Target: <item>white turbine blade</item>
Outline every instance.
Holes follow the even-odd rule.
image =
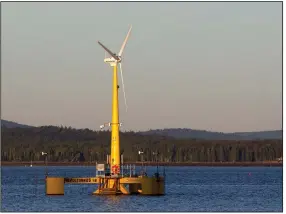
[[[118,56],[122,57],[121,56],[125,47],[130,34],[132,27],[132,25],[131,25],[126,37],[124,41],[118,54]]]
[[[121,75],[121,77],[123,89],[125,104],[126,110],[127,113],[127,107],[128,109],[127,104],[126,97],[124,83],[122,70],[122,66],[120,62],[119,64]]]
[[[103,49],[107,51],[105,52],[108,52],[114,59],[119,60],[119,58],[113,53],[111,52],[113,51],[111,51],[100,42],[98,40],[98,44],[103,48],[105,48]]]

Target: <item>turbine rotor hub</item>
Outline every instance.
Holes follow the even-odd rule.
[[[116,60],[117,63],[120,63],[122,60],[121,56],[116,56],[120,59]]]

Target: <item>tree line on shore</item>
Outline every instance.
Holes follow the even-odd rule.
[[[157,135],[144,135],[133,132],[120,132],[120,146],[125,162],[145,161],[176,162],[248,162],[271,161],[281,157],[283,148],[282,140],[277,139],[273,140],[253,140],[249,141],[223,140],[181,139]],[[65,162],[81,161],[94,162],[102,162],[106,160],[107,154],[110,154],[110,131],[94,131],[87,129],[74,129],[70,127],[42,126],[44,127],[20,128],[8,128],[2,127],[1,152],[1,161],[40,161],[45,159],[40,152],[48,152],[48,161]],[[143,151],[142,155],[138,155],[138,151]]]

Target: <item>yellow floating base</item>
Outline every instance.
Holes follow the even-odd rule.
[[[64,178],[58,177],[46,177],[46,194],[49,195],[64,195]]]
[[[98,189],[91,194],[95,195],[129,195],[133,194],[146,195],[152,195],[157,196],[165,194],[165,181],[164,177],[149,177],[145,176],[141,177],[110,177],[107,176],[103,177],[78,178],[74,178],[46,177],[46,195],[64,195],[64,183],[81,184],[98,184]]]
[[[147,195],[163,195],[165,192],[164,178],[163,180],[160,176],[159,178],[153,177],[142,177],[141,180],[141,184],[142,190],[140,194]]]

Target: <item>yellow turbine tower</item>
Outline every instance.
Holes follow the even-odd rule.
[[[119,175],[120,173],[120,149],[119,128],[121,124],[120,122],[119,124],[119,114],[118,91],[118,77],[117,72],[118,64],[120,69],[123,89],[124,96],[126,109],[127,112],[127,106],[124,85],[121,62],[122,62],[122,55],[127,42],[131,32],[132,26],[131,26],[124,41],[118,54],[117,55],[111,51],[105,46],[100,42],[98,41],[99,45],[112,57],[106,58],[105,57],[104,62],[108,63],[113,68],[112,101],[112,118],[111,123],[108,123],[111,128],[111,153],[109,163],[110,161],[110,173],[113,175]],[[105,125],[103,125],[99,127],[101,128],[101,129],[105,127]]]
[[[112,118],[111,122],[100,126],[102,130],[106,125],[111,126],[111,154],[107,161],[110,165],[110,175],[105,173],[104,164],[97,164],[97,171],[104,172],[104,175],[101,174],[94,177],[75,177],[71,178],[67,177],[54,177],[46,176],[46,195],[64,195],[64,183],[77,184],[98,184],[98,188],[91,194],[98,195],[116,195],[123,194],[127,195],[131,194],[152,195],[165,195],[165,177],[160,175],[157,166],[157,172],[152,176],[146,176],[148,174],[136,175],[134,166],[132,173],[130,164],[130,173],[128,176],[123,174],[124,172],[120,170],[121,163],[119,131],[120,124],[119,121],[118,84],[118,77],[117,68],[119,67],[121,74],[126,110],[127,112],[127,108],[122,69],[121,65],[122,59],[122,55],[132,28],[131,26],[125,39],[118,54],[116,54],[111,51],[100,42],[98,42],[111,57],[103,59],[104,61],[113,67],[112,102]]]

